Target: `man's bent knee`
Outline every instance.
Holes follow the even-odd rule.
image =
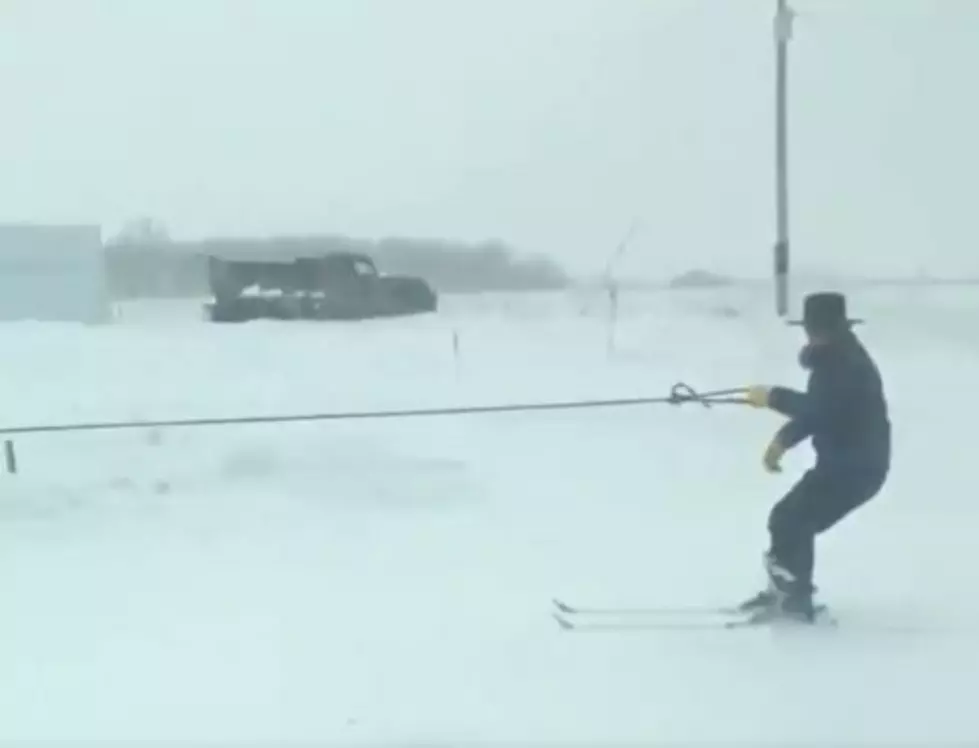
[[[815,534],[806,520],[806,511],[794,503],[783,500],[774,506],[769,515],[768,524],[768,530],[773,538],[789,538]]]

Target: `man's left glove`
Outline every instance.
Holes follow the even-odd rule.
[[[781,473],[781,468],[780,461],[786,450],[777,436],[770,443],[763,454],[763,464],[766,470],[771,473]]]
[[[745,392],[745,401],[752,406],[756,408],[763,408],[769,406],[770,388],[766,386],[756,385],[747,388]]]

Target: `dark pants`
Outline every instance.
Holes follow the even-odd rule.
[[[812,590],[815,543],[815,537],[837,523],[848,514],[875,496],[884,482],[884,475],[857,475],[832,473],[816,468],[808,471],[790,491],[775,505],[770,513],[768,527],[771,538],[769,553],[773,560],[792,574],[802,590]]]

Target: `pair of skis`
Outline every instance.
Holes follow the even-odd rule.
[[[615,632],[634,631],[703,629],[724,630],[740,629],[776,625],[807,625],[753,611],[744,611],[735,606],[705,606],[608,608],[574,606],[555,598],[553,616],[561,629],[568,631],[604,631]],[[824,606],[818,606],[816,623],[836,625]]]

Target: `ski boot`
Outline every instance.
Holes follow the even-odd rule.
[[[777,574],[781,573],[780,567],[777,567],[770,552],[765,552],[763,556],[763,562],[768,580],[768,584],[765,590],[736,606],[736,610],[741,613],[750,614],[753,618],[765,615],[776,609],[779,605],[780,591],[777,582]]]
[[[780,564],[770,554],[766,554],[765,563],[771,586],[776,593],[775,609],[773,617],[784,621],[810,624],[815,622],[819,610],[813,601],[813,595],[816,589],[812,584],[798,578],[791,572]]]
[[[766,553],[763,558],[768,580],[768,587],[756,595],[737,606],[738,611],[747,615],[754,622],[781,620],[810,623],[814,622],[822,607],[814,605],[812,596],[816,588],[798,580],[793,574],[778,563],[770,553]]]
[[[778,598],[777,592],[770,588],[763,591],[736,606],[736,611],[744,613],[754,613],[772,608],[776,606]]]
[[[797,589],[787,594],[781,601],[779,609],[779,617],[788,621],[810,624],[815,623],[819,610],[813,601],[811,592],[804,589]]]

